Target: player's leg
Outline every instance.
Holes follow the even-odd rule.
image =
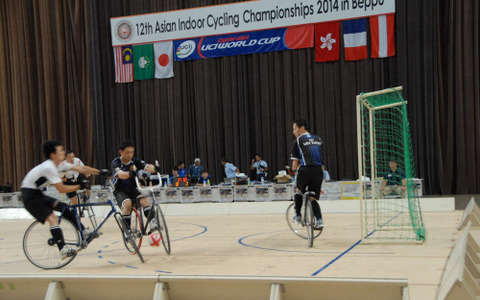
[[[151,204],[148,198],[142,195],[139,195],[138,198],[141,206],[142,206],[144,212],[144,216],[148,219],[147,220],[144,224],[149,224],[149,233],[157,229],[159,225],[155,217],[155,210]]]
[[[114,193],[115,199],[122,212],[121,213],[124,220],[128,228],[130,228],[131,222],[131,211],[133,206],[132,199],[131,201],[129,194],[124,191],[117,191],[117,189]]]
[[[304,167],[300,167],[298,171],[296,182],[297,188],[297,190],[294,196],[295,208],[295,212],[296,214],[294,218],[294,222],[300,221],[301,219],[301,210],[303,203],[303,194],[305,193],[308,182],[308,174],[306,174],[306,171]]]
[[[308,177],[308,190],[314,192],[315,194],[312,201],[312,207],[314,215],[316,218],[316,229],[323,229],[324,225],[323,219],[320,206],[317,200],[320,200],[321,188],[323,181],[323,170],[319,167],[311,167],[306,170]]]
[[[57,245],[60,252],[60,256],[62,260],[75,256],[76,252],[81,248],[78,246],[73,246],[65,247],[65,239],[63,231],[60,226],[60,222],[58,217],[53,213],[53,210],[61,212],[63,211],[63,218],[71,222],[77,230],[79,230],[75,213],[71,210],[69,206],[49,196],[45,196],[44,200],[50,207],[50,212],[51,212],[45,220],[47,222],[50,224],[50,231],[54,240]],[[84,229],[83,225],[80,222],[81,229]],[[72,239],[78,242],[78,238]],[[78,236],[78,233],[75,235]]]

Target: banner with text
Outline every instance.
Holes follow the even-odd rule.
[[[214,36],[174,41],[175,57],[175,61],[200,59],[227,56],[239,55],[286,50],[313,47],[313,36],[314,34],[313,25],[307,25],[296,27],[275,29],[226,35]]]
[[[216,35],[255,31],[332,21],[395,13],[395,0],[275,0],[267,1],[248,1],[229,4],[138,15],[111,18],[112,46],[129,45]]]

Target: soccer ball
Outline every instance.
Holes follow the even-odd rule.
[[[160,246],[161,238],[159,234],[158,233],[154,233],[150,235],[148,239],[149,245],[153,247],[157,247]]]

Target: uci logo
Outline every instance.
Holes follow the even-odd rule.
[[[176,56],[179,58],[185,58],[191,55],[195,50],[196,45],[194,41],[190,40],[186,40],[188,41],[185,41],[178,46],[176,50]]]

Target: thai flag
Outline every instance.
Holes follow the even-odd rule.
[[[372,42],[371,55],[372,58],[379,58],[393,56],[395,55],[395,34],[394,36],[395,25],[394,14],[387,14],[389,15],[374,16],[370,18],[371,44]]]
[[[368,57],[367,46],[366,17],[361,19],[343,21],[344,40],[345,54],[345,61],[351,61],[365,59]]]

